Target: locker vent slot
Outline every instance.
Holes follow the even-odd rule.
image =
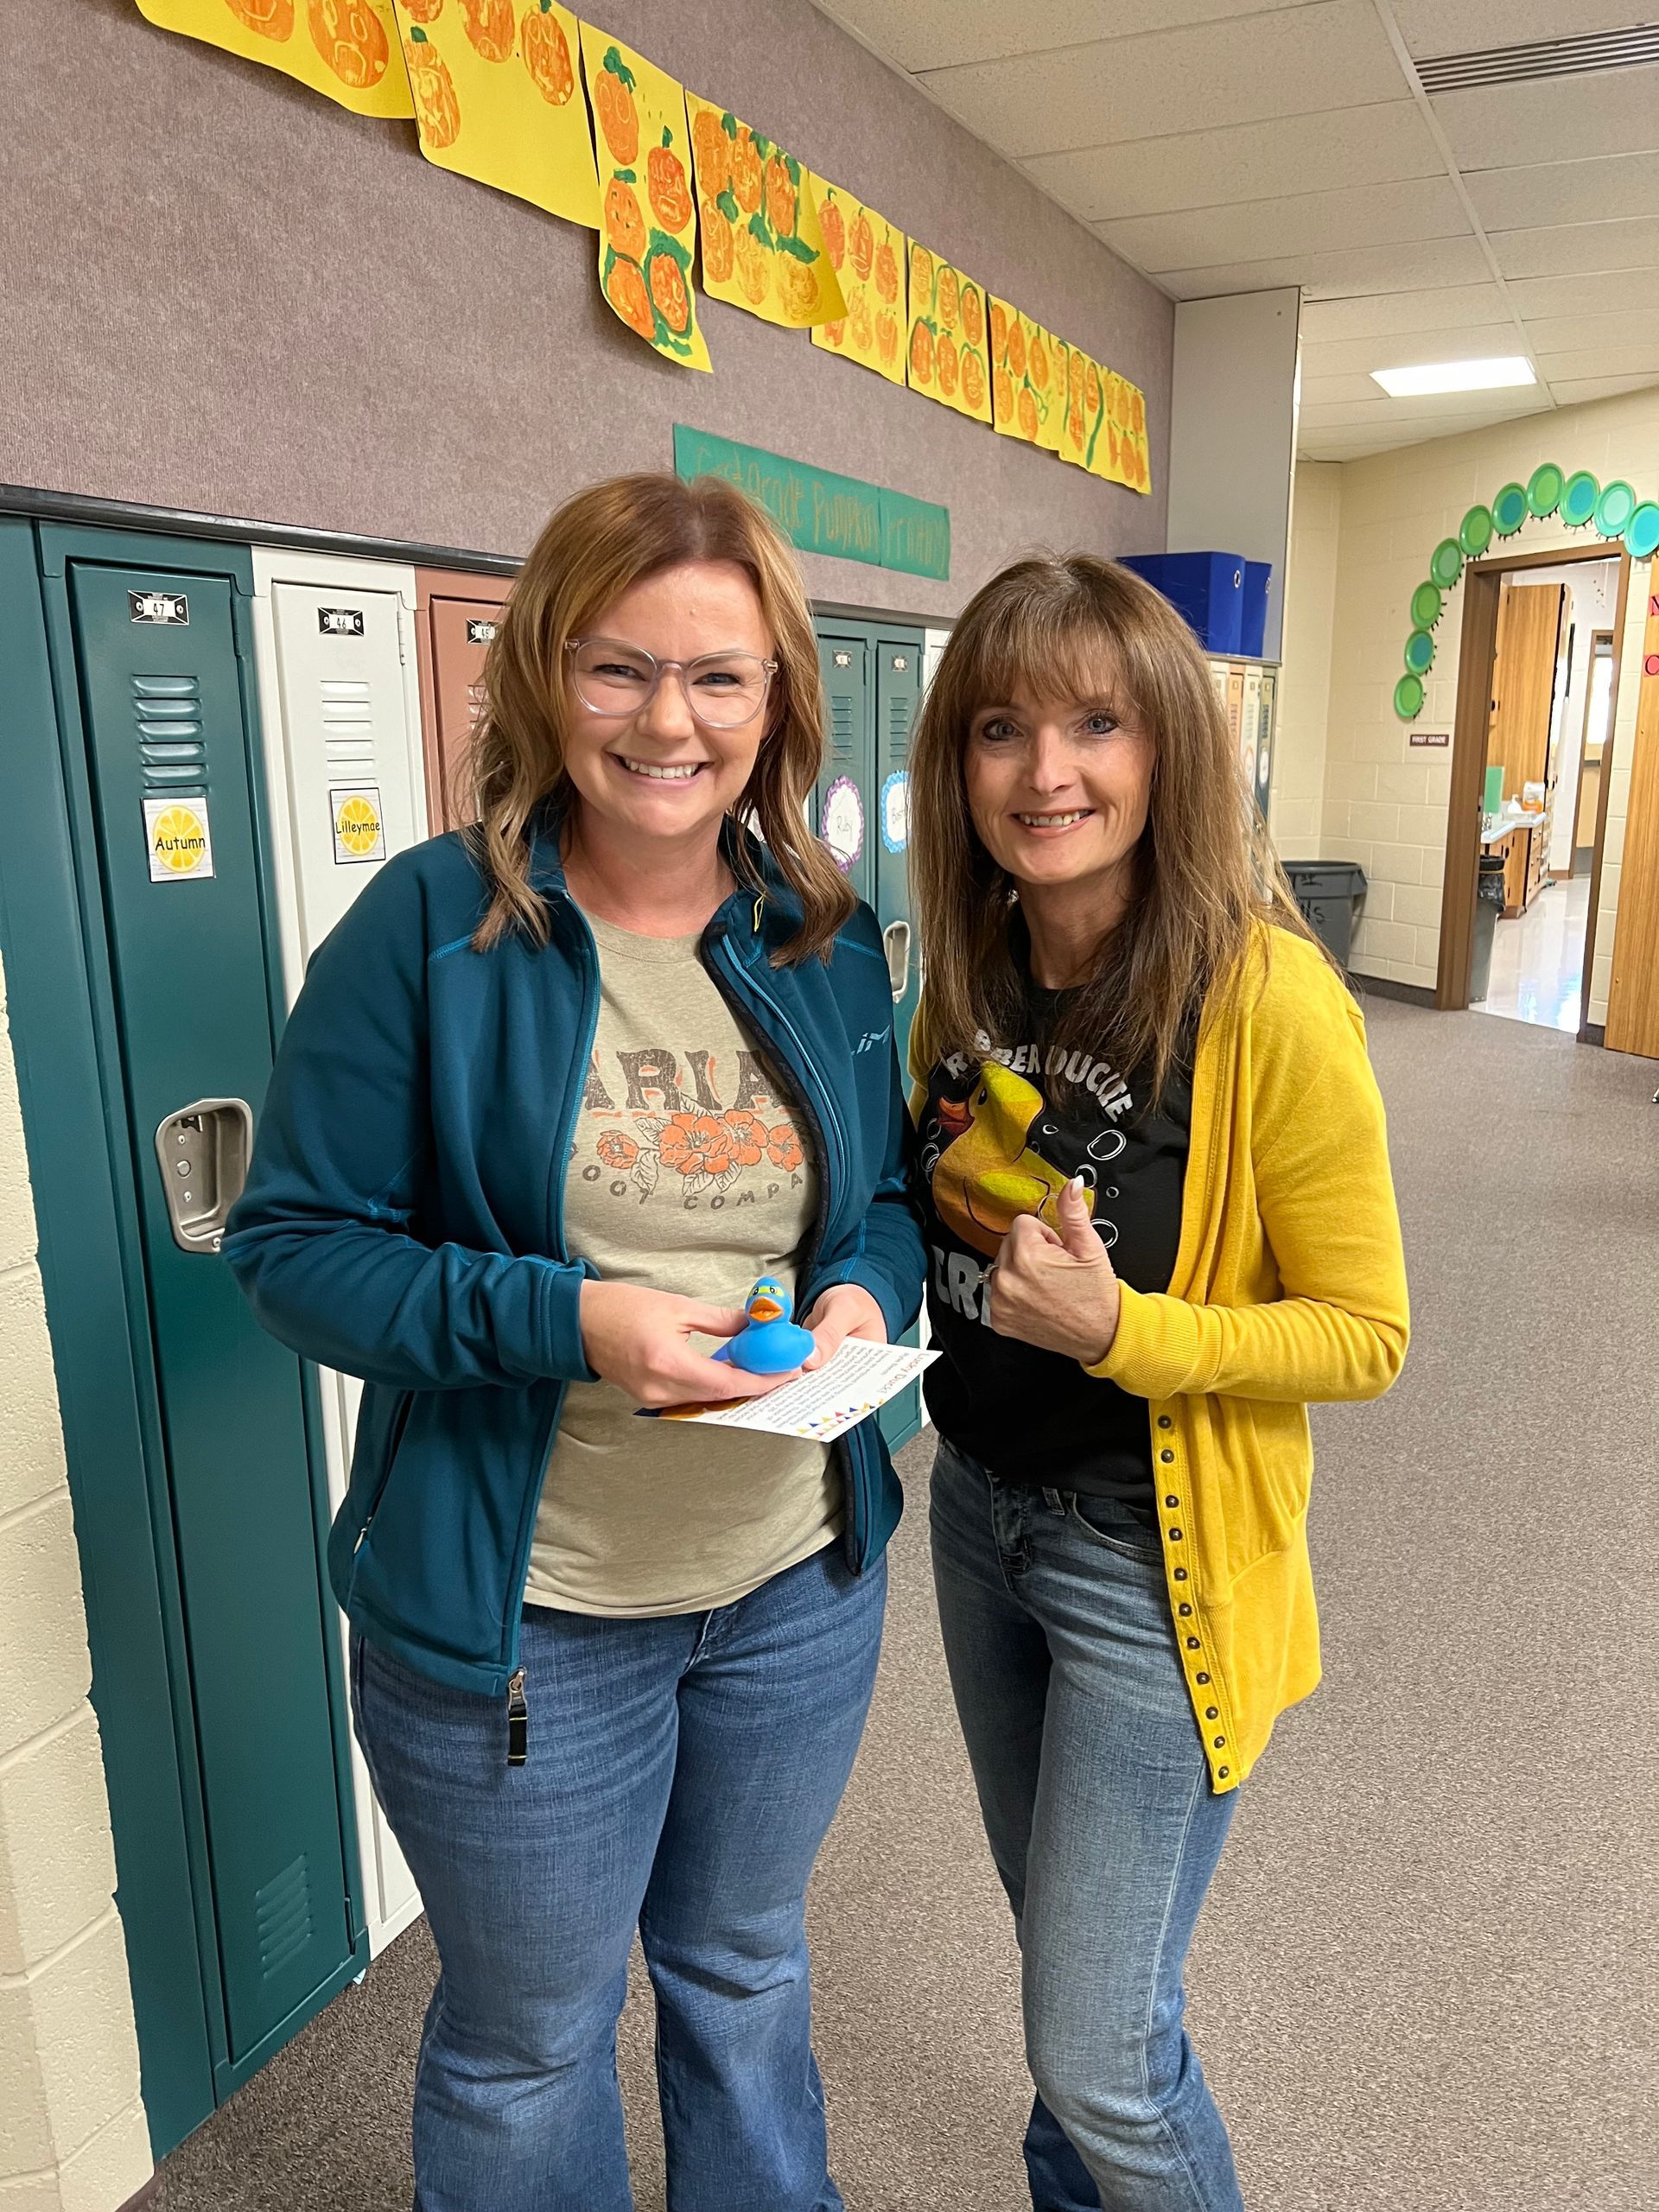
[[[130,679],[145,794],[206,791],[207,759],[199,680],[195,676],[134,676]]]
[[[372,780],[375,766],[374,708],[370,684],[365,680],[329,679],[320,682],[321,709],[327,769],[331,779]]]
[[[267,1980],[288,1964],[309,1942],[312,1931],[308,1859],[303,1853],[255,1894],[256,1922],[262,1975]]]
[[[856,734],[855,702],[845,692],[835,692],[830,695],[831,720],[830,733],[830,749],[838,760],[849,760],[855,756]]]
[[[914,703],[913,694],[898,694],[889,698],[889,759],[893,766],[903,767],[906,762],[912,713]]]

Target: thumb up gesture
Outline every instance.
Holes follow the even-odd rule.
[[[1107,1249],[1094,1230],[1079,1178],[1073,1178],[1059,1194],[1056,1205],[1059,1233],[1031,1214],[1016,1217],[1007,1232],[987,1286],[989,1325],[996,1332],[1094,1365],[1105,1357],[1117,1330],[1121,1289]]]

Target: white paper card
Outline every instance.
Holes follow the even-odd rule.
[[[750,1430],[822,1442],[830,1442],[887,1402],[937,1358],[938,1351],[848,1338],[828,1363],[760,1397],[715,1405],[652,1413],[649,1417]]]

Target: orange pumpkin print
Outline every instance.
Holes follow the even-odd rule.
[[[961,313],[962,325],[966,342],[976,349],[982,347],[985,335],[985,318],[982,296],[975,285],[963,285],[961,295]]]
[[[261,35],[282,42],[291,37],[295,28],[294,0],[226,0],[231,10],[245,27]]]
[[[958,385],[958,355],[955,340],[949,333],[940,334],[937,343],[937,375],[940,390],[947,397],[955,396]]]
[[[697,111],[692,123],[691,137],[699,192],[709,200],[716,200],[732,181],[733,143],[724,127],[721,115],[705,108]]]
[[[861,353],[868,353],[873,338],[872,317],[867,294],[861,289],[855,291],[849,303],[849,321],[855,345]]]
[[[1066,428],[1069,439],[1073,446],[1081,448],[1084,441],[1084,422],[1080,395],[1071,404],[1068,414]]]
[[[1014,397],[1013,380],[1005,368],[998,367],[993,371],[994,421],[1000,425],[1007,423],[1014,415]]]
[[[1016,380],[1024,377],[1027,365],[1027,345],[1023,324],[1016,315],[1010,323],[1007,344],[1006,358],[1008,369]]]
[[[874,248],[874,231],[867,213],[861,207],[853,223],[849,241],[849,250],[855,271],[861,282],[868,280],[870,275]],[[890,249],[884,244],[881,251],[890,252]]]
[[[767,163],[766,174],[766,219],[775,235],[780,238],[794,236],[798,219],[798,194],[786,165],[781,156],[774,155]]]
[[[1001,365],[1007,354],[1009,334],[1009,322],[1007,311],[1001,302],[993,301],[990,311],[991,355],[994,365]]]
[[[461,119],[458,100],[448,67],[429,41],[410,40],[403,41],[410,85],[422,141],[429,148],[440,151],[452,145],[460,133]]]
[[[874,284],[879,296],[888,302],[896,302],[899,296],[899,270],[897,257],[890,243],[884,240],[875,254],[874,264]]]
[[[760,209],[764,189],[764,171],[761,157],[747,127],[740,126],[732,148],[732,188],[740,207],[744,213],[753,214]]]
[[[960,289],[957,272],[947,264],[940,264],[938,273],[937,304],[938,318],[947,331],[955,331],[960,320]]]
[[[1131,413],[1131,425],[1138,439],[1144,435],[1146,425],[1144,395],[1138,387],[1133,390]]]
[[[549,0],[527,7],[520,22],[519,50],[526,69],[543,98],[552,105],[563,105],[571,98],[575,88],[575,73],[568,40],[557,17],[552,13]]]
[[[468,40],[483,59],[499,64],[511,60],[515,37],[515,23],[512,0],[459,0]]]
[[[635,262],[616,256],[606,279],[606,291],[612,306],[624,322],[646,339],[654,337],[655,321],[642,270]]]
[[[847,321],[844,317],[818,327],[820,334],[829,345],[838,350],[844,345],[847,331]]]
[[[747,226],[739,226],[734,233],[734,249],[740,286],[750,305],[759,305],[766,296],[771,283],[770,256],[766,249]]]
[[[819,226],[826,252],[833,268],[839,271],[843,266],[846,251],[846,239],[844,221],[839,203],[829,199],[818,210]]]
[[[683,270],[673,254],[659,249],[651,258],[647,265],[651,298],[670,329],[677,335],[683,334],[690,325],[691,304]]]
[[[1067,397],[1074,403],[1080,403],[1084,385],[1084,358],[1080,352],[1073,351],[1069,354],[1067,365]]]
[[[962,353],[960,365],[963,397],[969,409],[976,415],[982,413],[986,399],[986,382],[984,365],[981,354],[970,348],[965,348]]]
[[[312,38],[322,60],[347,86],[360,90],[373,86],[385,73],[390,58],[387,39],[380,20],[365,0],[308,0],[308,22]]]
[[[674,233],[681,232],[692,220],[693,205],[683,167],[677,156],[664,146],[652,148],[647,160],[647,185],[651,205],[664,230]]]
[[[723,211],[714,203],[705,200],[701,207],[702,263],[706,281],[718,284],[726,283],[732,276],[734,260],[733,228]]]
[[[1087,416],[1091,419],[1101,412],[1102,398],[1099,374],[1094,364],[1089,363],[1085,369],[1084,403]]]
[[[1021,434],[1030,442],[1035,442],[1039,435],[1039,424],[1037,404],[1034,396],[1029,388],[1022,387],[1018,396],[1017,419]]]
[[[810,324],[817,308],[820,297],[819,280],[816,269],[787,254],[779,255],[776,265],[779,292],[785,307],[798,324]],[[857,294],[851,310],[855,335],[861,347],[868,347],[869,340],[869,311],[861,294]]]
[[[608,48],[594,90],[594,105],[601,131],[616,167],[632,168],[639,152],[639,118],[632,95],[632,79],[616,48]]]
[[[1041,336],[1033,336],[1030,345],[1028,355],[1028,367],[1031,382],[1037,390],[1046,391],[1049,383],[1050,371],[1048,353]]]
[[[424,24],[435,20],[442,10],[443,0],[402,0],[401,12],[410,19],[411,22]],[[232,4],[238,4],[238,0],[232,0]]]
[[[931,254],[925,248],[917,244],[912,247],[910,270],[912,311],[924,310],[931,299],[934,277],[934,264]]]
[[[891,312],[884,310],[876,317],[874,327],[876,348],[881,359],[890,364],[895,360],[898,346],[898,327],[896,318]]]
[[[632,188],[620,177],[613,177],[607,190],[604,204],[604,220],[607,237],[617,253],[636,261],[642,260],[647,242],[647,232],[639,200]]]
[[[925,386],[934,381],[935,352],[932,335],[925,322],[918,321],[912,331],[909,349],[911,379],[918,385]]]

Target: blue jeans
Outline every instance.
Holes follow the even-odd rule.
[[[810,2042],[804,1897],[812,1865],[849,1777],[874,1685],[886,1595],[885,1561],[855,1579],[834,1544],[734,1604],[704,1613],[626,1621],[526,1608],[520,1638],[529,1714],[527,1764],[508,1766],[506,1704],[443,1688],[358,1637],[351,1667],[355,1725],[378,1795],[420,1888],[442,1964],[418,2056],[413,2132],[416,2212],[629,2212],[632,2203],[616,2071],[615,2032],[637,1924],[656,1994],[658,2071],[671,2212],[836,2212],[842,2201],[827,2171],[824,2102]]]
[[[1185,1961],[1195,1923],[1231,1821],[1235,1795],[1213,1795],[1171,1626],[1157,1535],[1120,1507],[1001,1482],[945,1443],[932,1471],[931,1519],[936,1586],[951,1682],[993,1857],[1012,1905],[1020,1947],[1027,2059],[1037,2089],[1024,2152],[1035,2212],[1242,2212],[1228,2136],[1183,2026]]]

